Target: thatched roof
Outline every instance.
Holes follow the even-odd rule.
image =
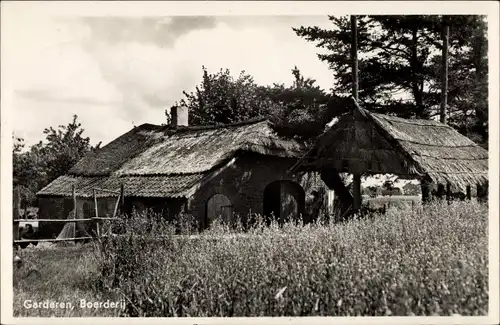
[[[279,138],[274,131],[271,123],[266,120],[256,120],[231,125],[198,127],[180,127],[160,126],[145,124],[131,130],[97,151],[89,154],[77,163],[68,174],[57,179],[39,192],[38,196],[64,196],[71,195],[71,188],[74,184],[79,195],[91,196],[93,187],[118,190],[122,182],[125,186],[125,194],[129,196],[185,197],[193,187],[236,156],[240,152],[250,152],[286,158],[298,158],[303,155],[304,147],[300,142]]]
[[[328,130],[318,138],[315,146],[307,156],[303,163],[305,167],[320,168],[329,167],[345,172],[360,172],[368,174],[396,174],[403,178],[425,178],[434,182],[443,184],[450,183],[453,187],[464,188],[468,185],[483,184],[488,181],[488,152],[484,149],[446,124],[429,120],[407,119],[368,112],[358,106],[356,112],[344,116]]]

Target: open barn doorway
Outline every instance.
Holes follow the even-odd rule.
[[[263,200],[263,212],[267,223],[270,224],[273,219],[281,223],[285,222],[288,219],[297,220],[299,216],[304,215],[305,207],[305,193],[302,187],[296,182],[285,180],[278,181],[275,181],[267,185],[264,191]]]

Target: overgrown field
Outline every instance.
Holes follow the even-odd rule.
[[[424,209],[420,206],[389,209],[386,215],[340,224],[313,224],[304,226],[289,223],[281,227],[273,224],[269,229],[260,223],[244,234],[237,234],[221,225],[194,238],[174,236],[173,226],[150,221],[154,216],[136,216],[126,223],[127,235],[104,240],[93,253],[90,247],[79,255],[69,249],[62,259],[54,258],[48,250],[32,258],[42,274],[42,280],[21,279],[15,285],[15,310],[18,315],[38,315],[22,308],[22,301],[34,296],[38,299],[58,299],[65,296],[77,302],[83,296],[96,300],[125,297],[127,306],[122,310],[97,310],[93,314],[107,316],[113,312],[130,316],[293,316],[326,315],[338,316],[375,315],[486,315],[488,303],[488,269],[487,206],[472,202],[459,202],[451,204],[434,204]],[[83,315],[92,311],[75,309],[72,315]]]
[[[98,289],[96,285],[100,276],[98,262],[93,253],[93,245],[59,245],[49,248],[44,248],[45,244],[40,244],[36,247],[31,246],[18,252],[23,262],[18,269],[15,265],[13,270],[14,280],[14,294],[13,301],[14,316],[59,316],[63,317],[72,316],[80,316],[84,317],[95,316],[118,316],[120,310],[114,309],[97,309],[79,308],[80,299],[91,301],[101,301],[116,298],[112,293]],[[32,306],[39,302],[48,302],[71,302],[74,306],[73,310],[62,308],[37,308]]]

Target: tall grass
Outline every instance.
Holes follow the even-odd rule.
[[[109,237],[100,242],[98,253],[99,281],[101,288],[126,298],[127,306],[121,315],[138,316],[296,316],[329,315],[334,316],[379,315],[487,315],[488,297],[488,269],[487,206],[474,202],[458,202],[453,204],[439,203],[413,209],[409,206],[388,210],[386,215],[339,224],[320,223],[303,225],[290,222],[278,227],[277,223],[265,228],[262,219],[244,234],[219,224],[198,236],[175,236],[175,228],[151,215],[134,215],[122,225],[126,231],[123,236]],[[183,234],[188,235],[192,232],[187,221]]]
[[[101,290],[96,285],[100,276],[97,259],[92,253],[93,247],[87,244],[83,245],[73,245],[59,246],[45,249],[39,246],[22,250],[17,253],[22,259],[22,265],[14,267],[13,278],[14,293],[13,300],[14,317],[48,317],[55,316],[59,317],[80,316],[84,317],[95,316],[119,316],[119,309],[83,309],[78,307],[81,299],[92,302],[103,301],[107,299],[118,300],[120,297],[113,297],[110,291]],[[75,308],[71,310],[63,308],[27,308],[23,305],[28,301],[32,303],[42,303],[46,301],[55,302],[71,302]]]

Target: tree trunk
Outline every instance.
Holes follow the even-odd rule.
[[[411,84],[412,92],[415,102],[416,110],[416,114],[417,118],[425,118],[425,111],[423,103],[423,89],[421,89],[421,85],[423,82],[421,79],[420,74],[422,73],[418,56],[418,28],[414,27],[412,30],[411,57],[410,67],[411,69]]]
[[[443,16],[441,36],[442,36],[442,41],[443,45],[442,50],[442,72],[441,96],[440,119],[440,123],[447,123],[447,114],[448,80],[448,48],[449,28],[447,24],[445,16]]]

